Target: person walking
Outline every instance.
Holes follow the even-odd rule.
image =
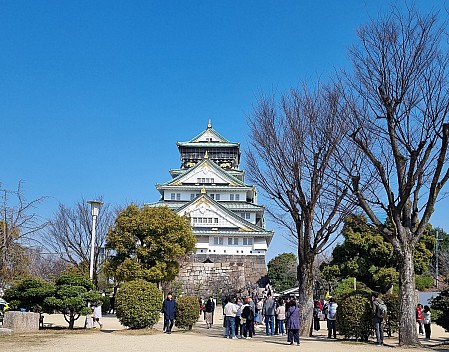
[[[386,307],[383,301],[378,297],[378,293],[373,292],[371,297],[372,303],[372,321],[375,332],[377,345],[382,347],[384,338],[384,332],[383,321],[386,316]]]
[[[279,332],[283,337],[285,333],[284,325],[285,317],[285,307],[284,302],[282,298],[280,298],[278,307],[276,309],[276,317],[278,324]]]
[[[164,300],[163,305],[163,309],[162,309],[164,316],[164,332],[168,334],[171,334],[173,325],[174,325],[174,321],[176,313],[176,301],[174,300],[171,292],[169,292],[166,299]]]
[[[423,316],[422,314],[423,308],[422,304],[418,304],[416,310],[416,321],[418,324],[418,331],[420,335],[424,335],[423,324]]]
[[[423,322],[425,334],[425,338],[428,339],[430,339],[431,333],[431,313],[430,309],[428,305],[425,305],[423,310],[422,312],[423,318]]]
[[[272,298],[270,294],[269,294],[266,299],[263,306],[263,314],[265,318],[266,334],[267,335],[274,335],[274,326],[275,306],[275,302]]]
[[[234,299],[230,299],[224,308],[224,311],[226,327],[225,336],[227,338],[234,339],[238,338],[235,335],[235,317],[237,312],[237,308],[235,304],[234,303]]]
[[[95,323],[98,323],[100,327],[100,330],[103,326],[103,325],[100,320],[102,317],[102,307],[100,302],[99,304],[95,305],[93,309],[93,327],[95,327]]]
[[[288,335],[287,340],[292,346],[295,341],[298,346],[300,344],[299,337],[300,320],[299,315],[299,311],[296,306],[296,302],[294,299],[289,302],[288,308],[286,314],[286,327],[288,331]]]
[[[205,317],[207,329],[209,329],[213,324],[213,315],[215,308],[215,303],[211,296],[207,301],[205,305]]]
[[[337,311],[338,305],[333,297],[330,297],[328,305],[327,324],[328,334],[328,338],[332,338],[332,334],[334,339],[336,339],[336,327]]]

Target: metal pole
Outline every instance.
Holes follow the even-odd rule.
[[[92,215],[92,220],[93,218],[92,225],[91,244],[90,263],[90,279],[93,280],[94,266],[94,255],[95,245],[96,227],[96,223],[97,215]]]
[[[438,291],[439,285],[439,263],[438,256],[439,258],[438,251],[438,244],[440,239],[439,238],[439,231],[437,228],[436,233],[436,248],[435,252],[436,258],[436,288]]]

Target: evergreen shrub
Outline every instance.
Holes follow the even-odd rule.
[[[126,326],[132,329],[150,328],[159,321],[163,298],[161,292],[156,285],[142,279],[138,279],[124,283],[117,292],[115,305],[117,317],[122,325]]]
[[[382,299],[387,307],[387,316],[384,320],[384,328],[390,338],[393,333],[399,331],[399,295],[392,293],[394,294],[385,294],[380,296],[380,299]]]
[[[434,298],[430,301],[432,313],[432,320],[438,325],[442,327],[447,331],[449,331],[449,289],[444,289],[438,296]]]
[[[415,286],[418,291],[423,291],[430,288],[434,285],[434,279],[432,276],[422,275],[416,275],[415,280]]]
[[[193,326],[197,321],[199,316],[200,308],[199,302],[197,297],[193,296],[181,296],[176,301],[176,313],[175,326],[179,328],[184,329],[191,330]]]
[[[369,294],[370,293],[354,291],[351,293],[336,299],[338,304],[337,317],[337,329],[340,334],[344,335],[346,339],[356,339],[356,341],[367,341],[372,331],[371,312],[371,304]]]

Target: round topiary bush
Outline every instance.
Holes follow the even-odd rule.
[[[142,279],[137,279],[123,284],[118,291],[116,297],[116,314],[121,324],[133,329],[138,329],[151,327],[159,321],[163,298],[161,292],[155,284],[146,281]]]
[[[372,330],[371,313],[371,305],[370,300],[366,294],[362,294],[355,292],[356,293],[349,294],[337,300],[338,305],[337,314],[337,328],[340,334],[344,335],[346,339],[353,338],[357,340],[367,341]]]
[[[186,329],[191,330],[193,326],[197,321],[199,316],[200,307],[199,302],[197,297],[193,296],[182,296],[176,300],[176,313],[175,326],[182,329]]]

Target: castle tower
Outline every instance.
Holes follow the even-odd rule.
[[[213,129],[210,119],[207,128],[189,142],[177,142],[181,160],[181,168],[169,170],[172,178],[169,182],[155,185],[162,198],[151,206],[166,206],[181,215],[190,217],[193,231],[197,239],[196,252],[193,257],[193,263],[209,264],[215,262],[214,268],[220,267],[224,270],[230,266],[241,266],[241,282],[254,284],[262,276],[266,275],[265,256],[274,232],[265,230],[264,215],[264,207],[257,204],[257,192],[255,187],[244,182],[244,171],[239,169],[240,157],[240,144],[230,142]],[[189,268],[182,268],[185,272]]]

